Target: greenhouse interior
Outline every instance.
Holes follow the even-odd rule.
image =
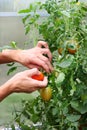
[[[87,130],[87,0],[0,0],[0,130]]]

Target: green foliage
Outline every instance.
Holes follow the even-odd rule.
[[[68,1],[64,0],[60,1],[56,0],[46,0],[46,2],[44,3],[40,3],[31,4],[27,9],[19,11],[19,13],[25,13],[25,17],[23,19],[24,26],[26,31],[26,35],[30,30],[32,25],[38,29],[40,34],[43,39],[44,40],[48,42],[50,49],[53,55],[53,59],[52,63],[54,67],[54,72],[50,74],[47,74],[49,81],[48,85],[50,85],[52,89],[52,99],[48,102],[43,101],[40,96],[40,95],[31,102],[27,101],[23,101],[23,110],[15,117],[19,116],[20,121],[16,120],[21,127],[23,126],[20,125],[26,125],[26,121],[27,119],[29,125],[25,128],[23,127],[23,130],[28,128],[27,127],[31,127],[28,129],[41,130],[79,130],[78,126],[83,123],[87,123],[87,99],[85,96],[84,101],[82,95],[87,92],[87,24],[86,20],[87,8],[86,4],[78,2],[74,1],[76,0]],[[38,23],[41,17],[38,13],[38,11],[42,11],[45,10],[47,14],[47,16],[43,21]],[[58,51],[59,48],[63,48],[62,49],[61,55]],[[71,53],[74,48],[76,50],[72,53]],[[38,123],[42,125],[33,125]],[[72,49],[70,53],[69,49]],[[23,121],[21,120],[24,119]]]
[[[14,41],[13,41],[9,44],[11,45],[5,45],[1,47],[0,48],[0,52],[1,52],[6,49],[19,49],[16,42]],[[10,63],[6,65],[11,68],[8,69],[7,75],[9,75],[13,72],[17,70],[18,66],[16,65],[15,65],[14,61],[13,63]]]
[[[13,41],[9,44],[11,45],[7,45],[0,47],[0,52],[1,52],[5,49],[10,49],[15,48],[13,49],[18,49],[17,44],[17,43]]]

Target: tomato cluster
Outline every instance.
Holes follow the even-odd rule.
[[[73,39],[69,40],[64,43],[67,44],[63,47],[60,46],[58,49],[58,53],[61,55],[65,52],[63,51],[66,51],[70,54],[75,54],[80,46],[79,47],[78,41],[77,41]],[[65,46],[66,46],[66,47],[65,48]]]
[[[40,91],[41,98],[45,101],[49,101],[51,99],[52,95],[52,89],[49,87],[45,87],[47,88],[42,88]],[[38,75],[33,75],[32,78],[36,80],[43,81],[44,79],[44,74],[42,72]]]

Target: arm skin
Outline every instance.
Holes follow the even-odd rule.
[[[42,68],[48,73],[50,73],[53,69],[52,64],[51,66],[52,55],[50,51],[46,42],[40,41],[39,41],[36,47],[32,48],[33,49],[23,50],[3,50],[1,54],[0,52],[0,64],[13,62],[17,62],[27,67],[28,68],[38,68],[38,69]],[[47,57],[43,55],[47,55],[49,57]],[[44,46],[44,48],[41,47]]]
[[[30,93],[39,89],[46,87],[48,82],[47,77],[46,78],[45,76],[43,81],[40,81],[32,79],[32,76],[36,74],[39,74],[40,72],[37,68],[33,68],[35,69],[26,70],[22,72],[20,72],[18,73],[5,83],[4,85],[0,86],[0,101],[4,100],[7,96],[13,93],[20,93],[18,92],[26,93]]]
[[[47,78],[45,77],[43,81],[38,81],[31,78],[32,75],[39,74],[39,69],[42,68],[48,73],[50,73],[53,69],[52,65],[51,64],[52,56],[48,46],[46,42],[40,41],[37,44],[37,46],[31,49],[25,50],[3,50],[0,54],[0,64],[8,63],[13,62],[17,62],[28,68],[32,68],[29,70],[28,70],[18,73],[15,75],[9,80],[4,84],[1,86],[0,87],[0,101],[1,101],[9,95],[16,92],[22,92],[29,93],[39,89],[42,87],[42,88],[47,86],[47,82],[48,82]],[[41,47],[44,46],[44,48]],[[47,56],[47,57],[45,56],[46,54]]]
[[[16,61],[14,59],[15,57],[14,56],[17,51],[18,53],[18,50],[6,50],[8,49],[4,50],[1,52],[0,53],[0,64],[8,63]],[[7,56],[8,53],[9,56]],[[7,53],[7,54],[6,55],[6,53]],[[12,57],[12,58],[11,59],[11,57]]]
[[[53,69],[52,65],[51,64],[52,56],[48,46],[46,42],[40,41],[37,44],[37,46],[31,49],[25,50],[3,50],[0,54],[0,64],[8,63],[13,62],[17,62],[28,68],[32,68],[29,70],[28,70],[18,73],[15,75],[9,80],[4,84],[1,86],[0,87],[0,101],[1,101],[7,97],[9,95],[16,92],[18,93],[21,92],[30,93],[36,90],[47,86],[47,82],[48,82],[47,78],[45,77],[43,81],[38,81],[31,78],[32,75],[38,74],[40,73],[39,69],[42,68],[48,73],[50,73]],[[43,55],[47,55],[47,57],[45,56]],[[44,48],[41,47],[44,46]]]

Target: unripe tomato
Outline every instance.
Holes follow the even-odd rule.
[[[52,95],[52,89],[49,87],[45,87],[47,88],[44,88],[40,90],[40,94],[43,100],[45,101],[49,101],[51,99]]]
[[[83,101],[87,101],[87,93],[81,95],[81,100]]]
[[[44,77],[44,74],[42,72],[38,75],[33,75],[32,78],[36,80],[43,81]]]

